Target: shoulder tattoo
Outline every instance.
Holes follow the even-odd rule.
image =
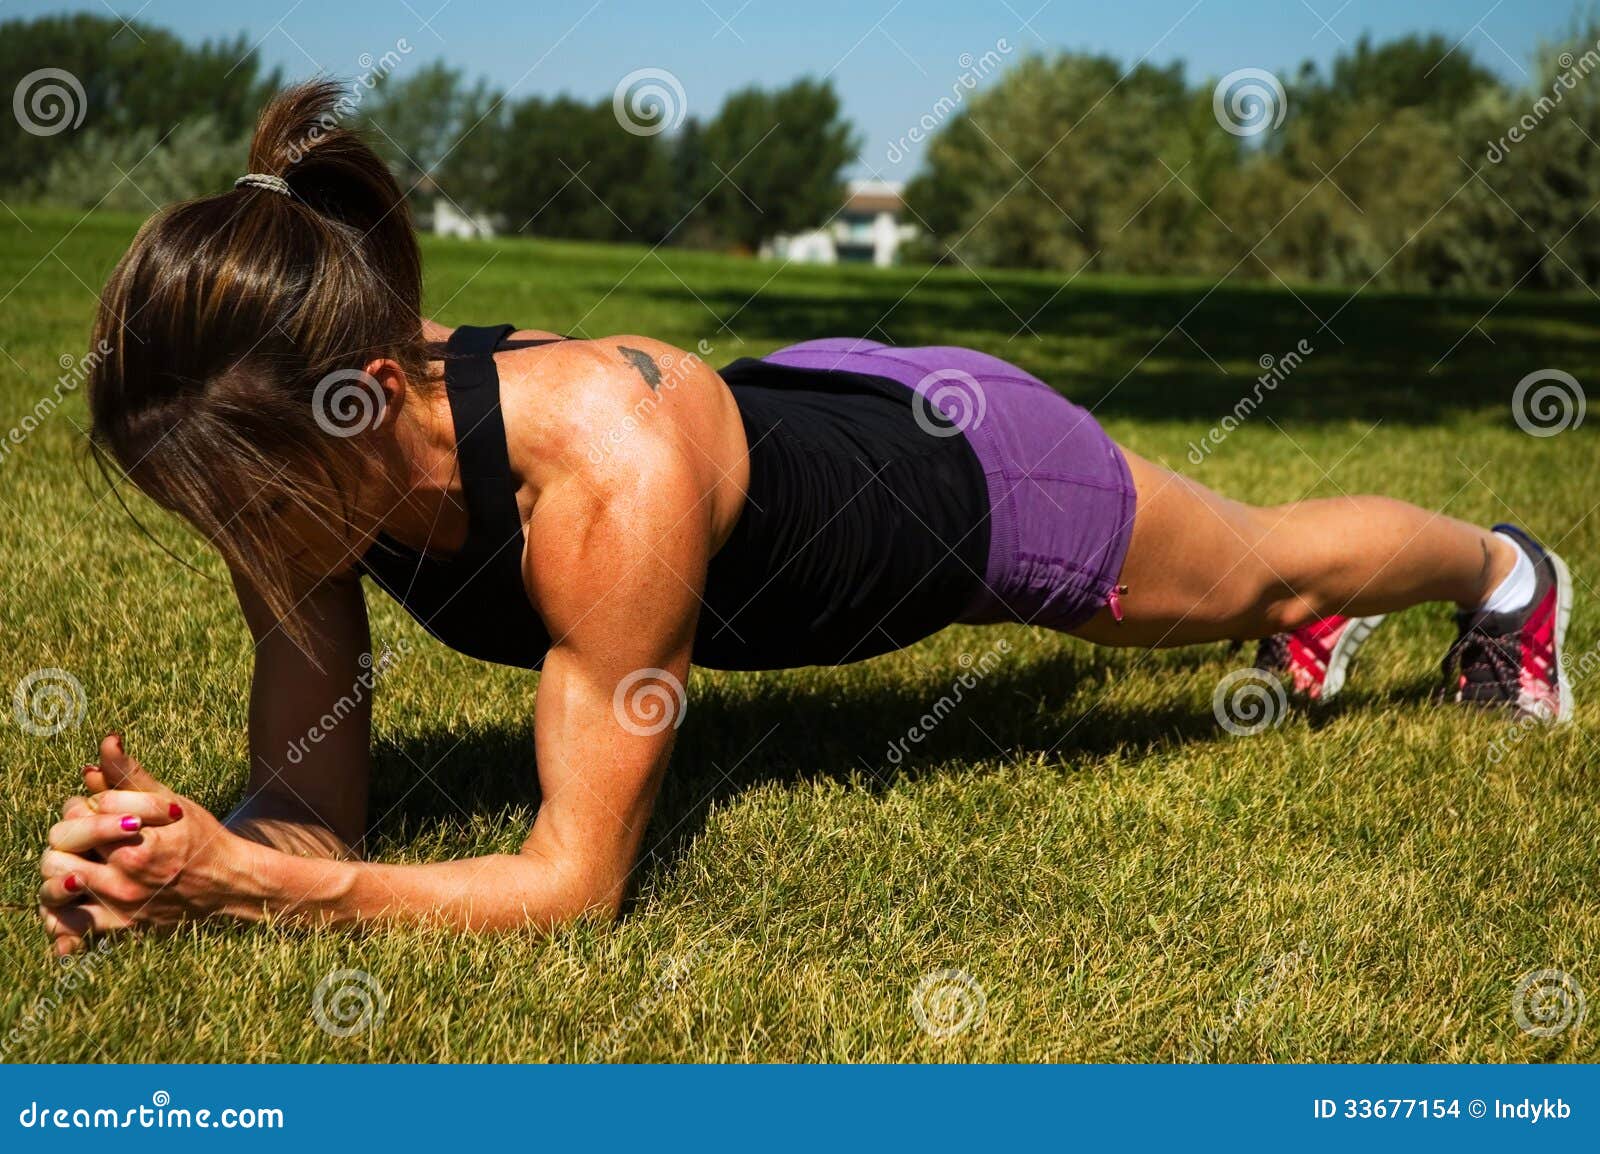
[[[624,356],[640,374],[648,386],[654,391],[658,390],[661,379],[659,367],[650,355],[640,350],[626,346],[618,346],[618,352]]]

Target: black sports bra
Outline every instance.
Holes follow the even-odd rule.
[[[926,437],[911,414],[912,391],[895,380],[849,372],[798,369],[746,357],[720,371],[737,400],[749,445],[751,476],[746,502],[734,531],[709,565],[692,656],[697,665],[730,669],[770,669],[854,661],[903,647],[957,620],[973,602],[988,560],[988,496],[982,469],[964,436]],[[466,543],[450,557],[418,552],[381,534],[358,567],[443,643],[474,658],[537,669],[551,645],[550,635],[529,600],[522,574],[524,536],[502,418],[495,350],[564,340],[506,343],[515,326],[457,327],[444,347],[445,377],[469,522]]]

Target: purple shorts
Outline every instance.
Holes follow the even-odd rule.
[[[966,348],[944,346],[896,347],[858,338],[812,340],[782,349],[762,359],[812,369],[836,369],[891,378],[907,386],[954,424],[955,430],[930,420],[927,426],[934,435],[965,435],[982,466],[988,486],[991,540],[983,587],[961,620],[968,623],[1021,622],[1065,630],[1080,625],[1109,602],[1121,572],[1133,526],[1136,493],[1122,452],[1088,413],[1033,376],[998,358]]]

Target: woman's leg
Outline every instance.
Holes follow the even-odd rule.
[[[1332,497],[1269,507],[1251,506],[1219,496],[1203,486],[1124,450],[1137,494],[1135,521],[1122,575],[1121,622],[1104,609],[1072,632],[1097,644],[1151,647],[1261,637],[1293,629],[1332,614],[1359,616],[1387,613],[1430,601],[1454,601],[1466,607],[1479,606],[1517,561],[1515,548],[1485,529],[1384,496]]]

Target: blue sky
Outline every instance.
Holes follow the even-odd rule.
[[[298,77],[321,71],[348,78],[363,72],[362,55],[381,56],[404,38],[411,49],[406,62],[442,58],[518,95],[564,92],[590,99],[609,96],[622,76],[641,68],[663,68],[679,78],[690,113],[710,115],[727,92],[753,83],[778,84],[803,74],[831,76],[866,143],[854,174],[904,178],[913,170],[921,149],[894,146],[958,82],[966,63],[990,52],[1011,61],[1028,52],[1066,48],[1110,53],[1124,62],[1187,60],[1191,76],[1219,76],[1247,66],[1287,72],[1308,58],[1324,62],[1367,31],[1379,40],[1410,31],[1439,31],[1507,78],[1517,81],[1535,44],[1562,34],[1580,8],[1573,0],[1100,0],[672,0],[563,0],[551,3],[516,3],[511,0],[298,0],[229,4],[206,0],[163,0],[70,4],[0,0],[0,17],[79,9],[130,16],[172,29],[187,40],[246,34],[267,61]]]

